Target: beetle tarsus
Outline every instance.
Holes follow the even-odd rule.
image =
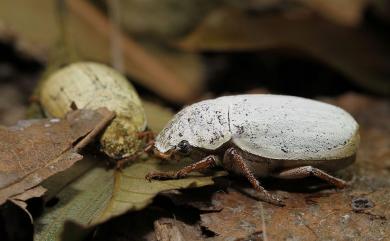
[[[274,205],[282,207],[286,205],[285,204],[283,200],[277,196],[273,195],[268,195],[270,196],[266,196],[264,200],[265,201]],[[266,193],[268,193],[267,190]]]
[[[210,155],[199,161],[183,168],[176,172],[152,172],[148,173],[145,177],[149,181],[153,179],[176,179],[184,177],[188,175],[189,173],[197,171],[201,171],[206,170],[216,165],[216,157],[212,155]]]
[[[178,177],[175,172],[150,172],[144,177],[150,182],[154,179],[160,180],[177,179]]]

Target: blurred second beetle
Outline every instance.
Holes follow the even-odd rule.
[[[45,79],[40,87],[39,96],[39,100],[46,114],[53,117],[63,117],[67,112],[76,107],[82,109],[96,109],[100,107],[106,107],[116,113],[116,117],[103,133],[100,139],[101,150],[113,159],[130,159],[138,154],[142,144],[142,140],[138,136],[145,131],[147,124],[145,113],[140,99],[135,89],[125,77],[115,70],[102,64],[87,62],[79,62],[67,66],[53,73]]]

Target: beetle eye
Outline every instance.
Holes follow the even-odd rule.
[[[178,146],[178,151],[183,154],[189,154],[190,150],[191,152],[191,147],[188,141],[184,140],[182,140],[182,141],[178,143],[177,148]]]

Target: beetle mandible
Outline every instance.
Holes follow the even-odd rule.
[[[152,172],[147,175],[146,179],[164,179],[181,178],[193,171],[201,171],[216,165],[221,165],[227,170],[245,176],[256,190],[263,194],[264,201],[279,205],[284,205],[281,199],[267,192],[256,178],[268,176],[287,179],[315,176],[328,182],[339,188],[347,186],[346,182],[327,173],[341,169],[351,164],[355,160],[359,139],[358,124],[350,114],[338,107],[317,101],[299,97],[267,94],[241,95],[221,97],[196,103],[185,108],[178,113],[157,136],[153,146],[154,153],[163,158],[181,157],[188,156],[195,160],[193,164],[175,172]]]

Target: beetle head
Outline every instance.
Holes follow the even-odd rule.
[[[214,100],[208,100],[197,103],[187,107],[178,113],[159,134],[156,138],[155,145],[154,145],[158,152],[163,153],[176,153],[182,155],[190,155],[194,149],[199,149],[214,150],[231,139],[228,123],[228,106],[217,99]]]

